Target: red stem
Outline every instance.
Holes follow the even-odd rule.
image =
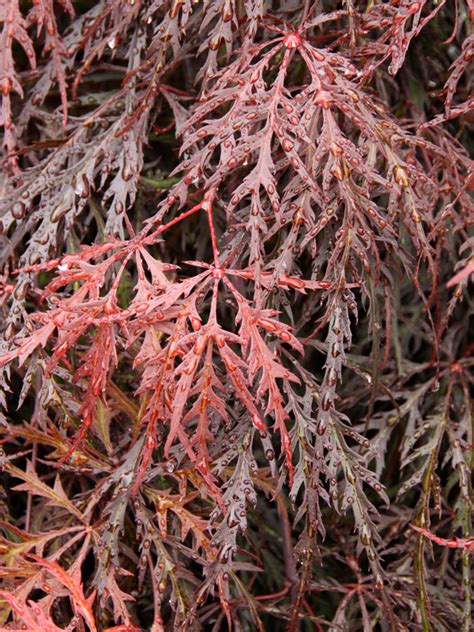
[[[162,225],[155,231],[148,236],[144,241],[144,245],[152,242],[154,238],[182,220],[202,209],[205,199],[204,199],[192,208],[182,213],[167,223]]]

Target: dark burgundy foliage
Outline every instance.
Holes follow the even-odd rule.
[[[470,157],[472,121],[473,0],[305,1],[299,0],[0,0],[0,70],[2,149],[0,212],[2,338],[0,342],[0,477],[0,630],[93,632],[262,630],[315,631],[471,630],[472,472],[474,457],[472,389],[474,360],[472,279],[474,272],[474,164]]]

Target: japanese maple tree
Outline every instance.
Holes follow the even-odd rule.
[[[472,159],[473,1],[381,0],[374,2],[314,0],[0,0],[1,173],[0,178],[0,307],[2,311],[0,417],[0,630],[111,632],[191,630],[383,631],[471,629],[472,471],[474,460],[473,386],[474,166]]]

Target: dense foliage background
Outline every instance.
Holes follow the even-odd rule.
[[[287,0],[0,0],[0,66],[2,153],[0,212],[2,340],[0,344],[1,385],[0,624],[2,630],[74,631],[191,630],[365,630],[471,630],[473,409],[473,297],[468,288],[474,268],[472,122],[472,64],[474,45],[472,0],[311,1]]]

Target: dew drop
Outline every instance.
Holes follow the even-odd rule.
[[[326,426],[326,422],[324,420],[320,420],[317,426],[317,433],[319,436],[323,436],[325,434],[327,425]],[[318,460],[318,456],[317,455],[319,454],[319,458],[321,458],[321,455],[318,453],[317,453],[316,457]]]
[[[176,466],[177,466],[176,462],[174,459],[170,459],[166,462],[165,467],[165,468],[168,473],[172,473],[176,470]]]
[[[18,220],[22,219],[25,213],[25,206],[26,205],[21,202],[16,202],[13,206],[12,210],[12,214],[14,218]]]
[[[275,457],[275,453],[273,449],[270,448],[265,451],[265,456],[268,461],[272,461]]]
[[[59,221],[68,211],[70,209],[66,209],[59,207],[53,211],[53,212],[50,217],[51,222],[55,223]]]

